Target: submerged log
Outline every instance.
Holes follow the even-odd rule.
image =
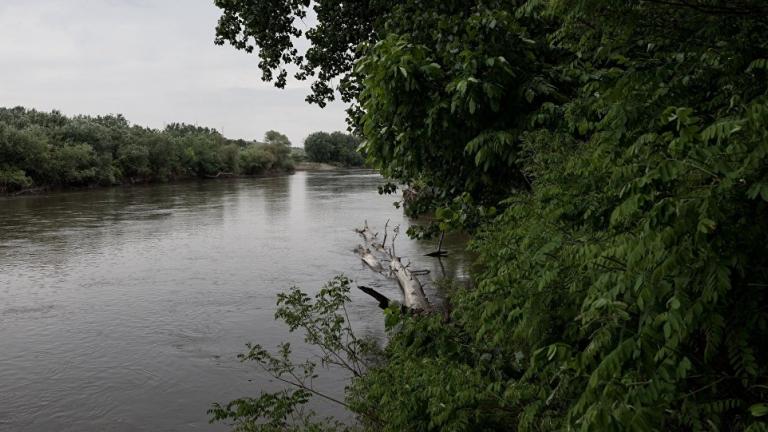
[[[366,220],[364,226],[361,230],[361,228],[356,228],[355,231],[363,237],[366,242],[374,242],[377,235],[372,232],[369,227],[367,222]]]
[[[213,179],[221,177],[234,177],[235,175],[235,173],[225,172],[219,172],[215,175],[205,175],[206,178]]]
[[[387,309],[391,303],[390,299],[372,288],[365,286],[357,286],[360,290],[371,296],[379,302],[379,307],[382,309]]]
[[[401,258],[396,255],[394,249],[394,241],[399,228],[395,227],[395,235],[392,241],[392,247],[387,249],[383,243],[378,242],[377,235],[371,231],[366,221],[364,228],[355,230],[365,239],[367,244],[371,249],[362,246],[357,248],[357,252],[363,261],[373,270],[396,280],[403,293],[403,302],[404,306],[412,310],[431,311],[431,306],[425,294],[421,283],[412,271],[407,266],[402,263]],[[382,264],[371,251],[372,249],[381,254],[386,261],[389,261],[389,272],[385,275]],[[387,233],[385,228],[384,242],[386,241]]]
[[[374,289],[366,286],[358,286],[359,289],[365,293],[371,296],[379,302],[378,306],[383,310],[388,308],[392,302],[389,298],[380,293]],[[401,304],[400,309],[402,313],[406,313],[410,310]]]
[[[443,241],[445,236],[445,231],[441,231],[441,233],[440,237],[436,251],[425,254],[425,256],[436,257],[443,257],[448,255],[447,251],[443,251],[442,248]]]
[[[422,286],[418,278],[409,271],[407,267],[403,265],[399,257],[393,256],[390,264],[390,268],[395,276],[404,294],[404,303],[407,307],[424,311],[431,311],[431,306],[427,299]]]
[[[358,246],[355,251],[359,254],[363,262],[372,270],[378,273],[383,272],[384,268],[377,258],[371,253],[370,249],[366,248],[362,246]]]
[[[16,196],[28,194],[35,194],[47,190],[47,187],[36,187],[38,188],[34,188],[22,189],[12,194]],[[0,194],[7,192],[2,188],[0,188]]]
[[[377,240],[378,234],[371,231],[368,224],[366,220],[363,229],[356,228],[355,231],[362,236],[366,243],[370,244],[370,247],[379,252],[386,252],[384,246],[385,241],[386,243],[386,233],[385,236],[384,241],[380,242]]]

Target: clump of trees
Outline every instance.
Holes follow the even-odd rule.
[[[295,163],[299,163],[306,162],[308,159],[305,149],[301,147],[291,147],[291,157]]]
[[[308,160],[312,162],[328,163],[351,167],[356,167],[363,166],[365,162],[363,156],[359,151],[360,143],[360,139],[353,135],[336,131],[332,133],[320,132],[316,132],[309,135],[304,142],[304,148]]]
[[[13,192],[29,188],[76,187],[144,182],[164,182],[181,178],[199,177],[204,178],[222,175],[259,174],[271,171],[291,171],[294,163],[290,157],[290,143],[286,136],[274,131],[267,132],[263,142],[227,139],[214,129],[176,123],[168,125],[163,131],[132,125],[121,115],[67,117],[56,111],[47,113],[21,107],[11,108],[0,108],[0,192]]]
[[[366,160],[391,178],[430,192],[429,203],[417,200],[422,210],[434,210],[439,229],[471,229],[478,260],[471,290],[451,290],[449,313],[415,316],[388,309],[389,343],[380,357],[355,374],[344,403],[359,416],[362,427],[382,431],[537,430],[603,430],[768,431],[768,255],[764,252],[768,229],[768,13],[764,0],[579,0],[407,0],[399,2],[315,0],[318,25],[305,34],[313,45],[306,54],[293,50],[291,39],[303,31],[293,25],[310,4],[302,1],[242,2],[219,0],[224,13],[218,29],[219,40],[250,51],[257,44],[266,78],[283,85],[284,61],[298,65],[298,78],[315,77],[310,101],[322,103],[334,97],[333,82],[352,105],[349,118],[365,141]],[[263,409],[271,399],[292,413],[308,394],[287,391],[283,397],[249,399],[216,414],[257,430],[260,420],[286,411]],[[289,371],[289,363],[272,362],[277,373]],[[255,20],[272,12],[283,19]]]

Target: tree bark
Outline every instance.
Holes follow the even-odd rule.
[[[403,305],[409,309],[430,312],[432,308],[424,292],[422,284],[414,274],[402,263],[401,258],[396,255],[394,251],[394,237],[392,247],[387,249],[384,244],[378,242],[377,235],[371,231],[366,221],[364,228],[355,230],[363,237],[368,247],[361,246],[356,249],[362,260],[373,270],[396,280],[403,293]],[[389,272],[385,273],[384,268],[376,257],[372,252],[371,249],[376,251],[389,261]]]
[[[375,256],[371,253],[370,249],[360,246],[355,250],[360,256],[363,262],[372,270],[378,273],[383,273],[383,266]]]
[[[384,248],[383,242],[379,242],[377,238],[378,234],[371,231],[366,220],[364,227],[361,229],[355,229],[356,232],[362,236],[366,243],[367,243],[375,250],[382,253],[386,253],[385,246]],[[386,242],[386,235],[384,240]]]
[[[407,307],[428,312],[431,311],[431,306],[428,301],[424,292],[421,284],[417,277],[410,272],[407,267],[403,265],[399,257],[393,255],[390,264],[390,268],[395,276],[404,294],[404,303]]]

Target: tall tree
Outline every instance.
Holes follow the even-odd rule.
[[[264,81],[272,81],[280,88],[285,87],[288,77],[288,68],[293,66],[298,69],[294,76],[298,80],[312,79],[312,92],[307,96],[307,100],[322,106],[336,98],[335,90],[339,92],[344,101],[351,102],[357,96],[358,88],[352,70],[352,65],[361,55],[355,48],[362,42],[375,40],[376,29],[384,25],[386,15],[395,2],[388,0],[320,0],[312,2],[312,8],[319,24],[307,30],[303,20],[307,18],[310,7],[310,0],[264,0],[252,2],[237,0],[214,0],[215,5],[223,10],[217,26],[215,43],[221,45],[229,43],[236,48],[250,53],[255,51],[261,60],[259,64]],[[307,52],[300,52],[294,45],[294,41],[303,36],[312,43]],[[338,79],[338,86],[332,85]]]
[[[382,419],[369,425],[374,430],[719,430],[768,431],[768,308],[768,258],[764,252],[768,227],[768,8],[763,0],[507,0],[408,0],[399,2],[363,1],[359,10],[344,2],[318,2],[318,34],[311,48],[316,63],[307,62],[292,44],[293,26],[307,14],[308,1],[218,2],[226,11],[219,28],[219,43],[228,40],[243,49],[261,48],[262,68],[275,71],[290,63],[332,72],[310,99],[323,98],[334,77],[342,77],[342,89],[352,98],[351,123],[364,139],[368,161],[396,180],[425,185],[442,207],[434,216],[446,226],[468,226],[473,212],[482,214],[473,244],[479,257],[472,290],[457,290],[451,299],[452,316],[403,317],[389,341],[384,364],[355,379],[348,397],[356,413],[380,412]],[[355,21],[354,44],[334,44],[340,37],[325,32]],[[490,205],[504,210],[490,220]],[[267,9],[274,16],[255,18]],[[389,310],[390,324],[398,312]]]
[[[287,136],[281,133],[274,130],[270,130],[265,133],[264,139],[265,143],[270,144],[279,145],[287,147],[291,147],[291,143]]]

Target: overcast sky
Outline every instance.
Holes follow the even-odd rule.
[[[215,26],[220,13],[211,0],[0,0],[0,106],[22,106],[44,110],[57,109],[68,115],[122,113],[134,124],[159,128],[170,122],[183,122],[216,128],[231,138],[260,139],[266,130],[275,129],[286,134],[298,146],[309,133],[319,130],[345,130],[344,106],[338,103],[322,109],[304,102],[308,84],[293,82],[283,91],[261,81],[257,57],[227,46],[215,46],[213,42]]]

